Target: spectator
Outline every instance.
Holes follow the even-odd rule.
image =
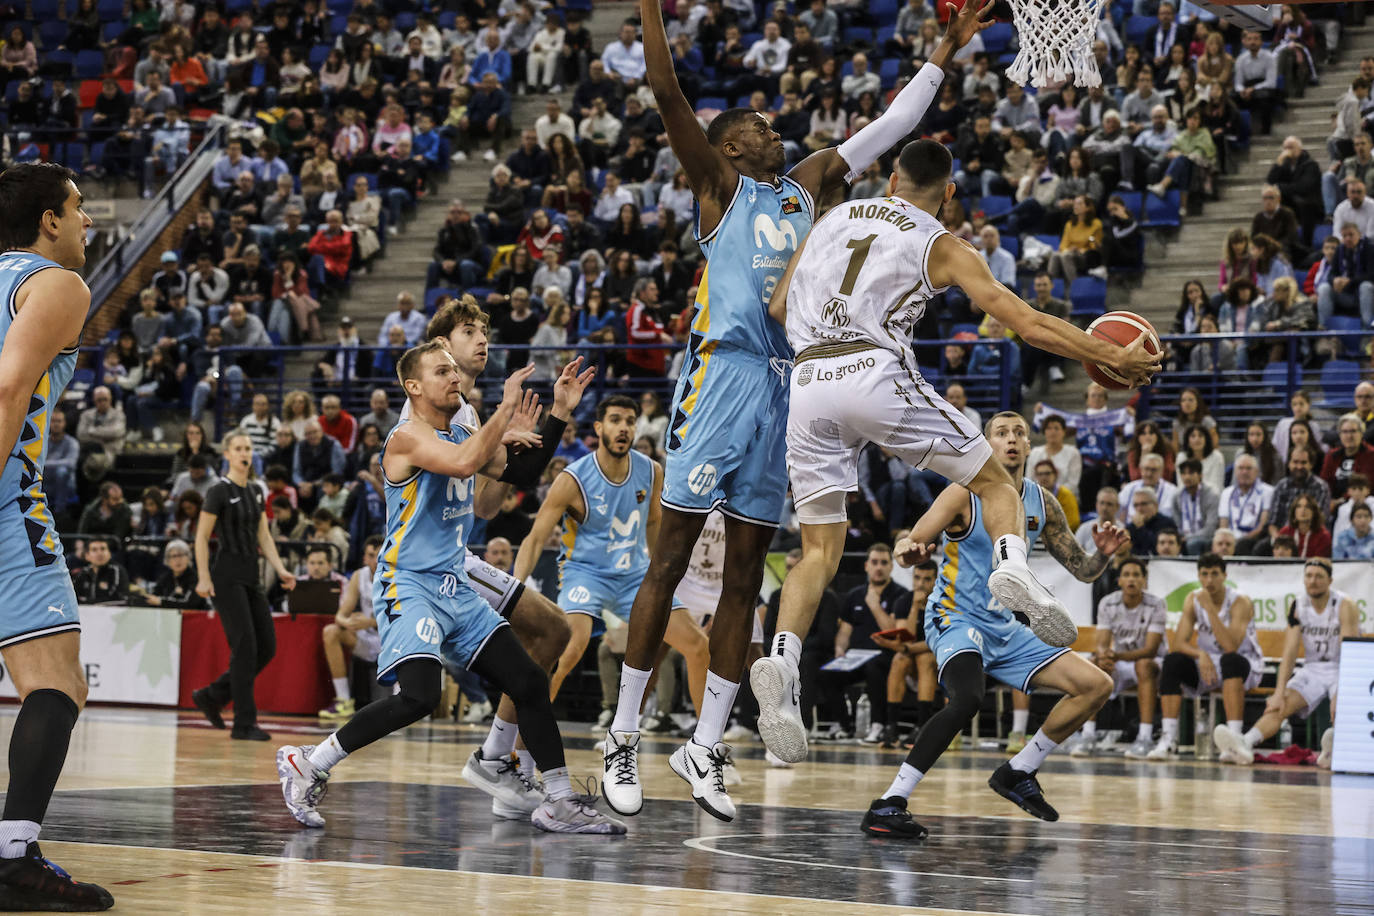
[[[205,454],[196,453],[189,456],[186,461],[186,469],[175,476],[168,499],[168,506],[175,506],[185,492],[194,491],[204,499],[212,486],[218,482],[219,478]]]
[[[1190,459],[1198,462],[1202,481],[1215,493],[1219,493],[1223,487],[1225,475],[1225,462],[1221,452],[1213,442],[1213,432],[1200,424],[1189,423],[1180,435],[1182,442],[1178,454],[1178,483],[1182,486],[1182,463]]]
[[[1370,100],[1371,81],[1363,77],[1356,77],[1351,84],[1350,88],[1337,102],[1332,132],[1327,141],[1327,149],[1331,162],[1338,163],[1355,153],[1354,141],[1356,136],[1361,132],[1363,124],[1361,112],[1365,102]]]
[[[1293,501],[1289,514],[1287,524],[1273,537],[1290,537],[1295,543],[1297,556],[1304,558],[1313,557],[1329,557],[1332,551],[1331,536],[1324,523],[1324,517],[1315,498],[1305,493],[1300,493]]]
[[[1359,227],[1349,221],[1340,227],[1341,244],[1336,253],[1334,264],[1328,279],[1317,287],[1317,308],[1320,326],[1329,328],[1331,315],[1358,313],[1363,328],[1369,328],[1374,321],[1374,242],[1361,238]]]
[[[268,396],[263,393],[256,393],[251,400],[251,412],[242,418],[235,431],[248,436],[253,444],[254,455],[260,461],[271,451],[277,432],[281,427],[281,420],[271,413]]]
[[[1157,499],[1153,489],[1137,489],[1131,494],[1130,503],[1131,512],[1126,522],[1126,528],[1131,537],[1132,553],[1138,556],[1149,556],[1155,553],[1157,535],[1160,530],[1177,527],[1173,519],[1160,513]]]
[[[846,114],[840,104],[838,94],[833,91],[826,91],[820,95],[818,106],[812,111],[810,123],[810,132],[803,142],[809,152],[814,152],[837,145],[846,138]]]
[[[129,575],[122,565],[112,559],[110,544],[105,539],[95,538],[87,543],[84,557],[85,565],[72,573],[73,587],[79,603],[86,604],[121,604],[127,601],[129,590]]]
[[[549,247],[544,250],[540,266],[536,271],[532,282],[535,290],[547,301],[550,291],[555,291],[566,301],[571,295],[573,276],[571,271],[568,267],[561,265],[561,249],[557,247]],[[549,303],[545,301],[545,308],[550,308]]]
[[[1144,476],[1143,468],[1145,456],[1152,454],[1158,455],[1164,463],[1161,469],[1163,477],[1167,479],[1174,475],[1175,467],[1175,452],[1171,439],[1163,437],[1158,425],[1155,421],[1145,421],[1138,424],[1127,449],[1125,467],[1128,480],[1137,480]],[[1162,492],[1156,492],[1160,499],[1161,512],[1172,507]],[[1123,502],[1126,495],[1123,489]]]
[[[77,472],[79,460],[80,446],[75,438],[66,434],[67,418],[63,410],[55,410],[50,417],[48,451],[44,468],[43,481],[44,491],[48,504],[56,515],[65,514],[77,500]]]
[[[479,82],[468,104],[467,114],[459,123],[461,148],[464,158],[472,153],[479,141],[488,141],[488,147],[482,156],[486,162],[496,161],[502,141],[510,135],[511,100],[508,94],[502,87],[504,81],[500,80],[495,73],[488,72]]]
[[[1098,522],[1104,520],[1116,520],[1119,512],[1118,492],[1115,487],[1105,486],[1096,491],[1093,511],[1087,513],[1075,533],[1075,538],[1085,551],[1095,548],[1093,533]]]
[[[1360,180],[1367,189],[1374,180],[1374,157],[1371,153],[1372,147],[1370,133],[1362,131],[1355,135],[1353,142],[1354,155],[1332,165],[1329,171],[1322,175],[1322,194],[1325,212],[1329,217],[1333,217],[1338,206],[1347,196],[1347,184],[1352,180]]]
[[[1082,473],[1082,457],[1076,447],[1065,442],[1066,425],[1064,419],[1057,415],[1051,415],[1042,420],[1042,427],[1045,437],[1045,443],[1032,449],[1027,459],[1028,466],[1034,468],[1042,461],[1049,461],[1054,465],[1059,483],[1077,494]]]
[[[1333,502],[1338,507],[1345,501],[1350,479],[1355,474],[1361,474],[1367,479],[1374,479],[1374,446],[1364,441],[1366,424],[1356,413],[1347,413],[1337,421],[1339,444],[1326,453],[1319,476],[1328,485]]]
[[[777,21],[771,20],[764,24],[763,36],[752,44],[744,59],[744,64],[754,71],[754,77],[744,85],[762,91],[770,99],[779,94],[779,81],[787,68],[791,42],[782,37],[780,26]],[[855,55],[855,70],[857,74],[857,59],[862,55]]]
[[[955,382],[947,386],[945,393],[945,398],[949,404],[965,416],[977,428],[982,428],[982,419],[980,413],[975,409],[968,405],[966,392],[962,384]]]
[[[336,289],[341,289],[346,286],[354,248],[353,234],[344,227],[343,213],[340,209],[330,208],[325,217],[326,225],[314,234],[307,246],[307,250],[310,255],[319,257],[323,260],[326,273],[326,281]]]
[[[319,483],[329,473],[341,474],[345,469],[346,456],[338,441],[332,437],[325,436],[318,420],[313,419],[305,423],[303,439],[296,444],[292,474],[292,481],[304,503],[313,503]]]
[[[560,74],[565,32],[562,26],[562,17],[556,10],[550,10],[545,13],[544,28],[535,34],[529,47],[526,62],[526,81],[529,91],[537,93],[547,91],[555,93],[563,91]]]
[[[867,582],[851,590],[842,600],[839,623],[834,641],[834,658],[842,657],[850,649],[868,650],[877,649],[871,638],[874,633],[894,628],[897,623],[891,612],[899,598],[910,593],[891,579],[891,553],[886,544],[875,544],[869,549],[865,569]],[[887,674],[891,666],[892,652],[882,649],[878,655],[859,668],[848,672],[821,672],[821,690],[825,697],[822,702],[835,708],[841,716],[841,730],[853,732],[854,718],[841,693],[850,684],[860,681],[864,683],[871,710],[870,734],[863,736],[872,742],[879,740],[889,720],[886,688]]]
[[[554,452],[553,461],[562,460],[565,464],[569,464],[592,452],[578,436],[575,424],[570,424],[565,427],[559,443]]]
[[[991,128],[1000,134],[1004,141],[1009,139],[1011,132],[1018,131],[1024,133],[1031,144],[1039,142],[1041,131],[1041,120],[1039,108],[1034,99],[1027,96],[1022,86],[1013,82],[1008,85],[1005,98],[998,102],[991,121]],[[875,84],[877,80],[876,74],[874,80]]]
[[[1299,497],[1310,497],[1314,502],[1319,520],[1328,516],[1331,498],[1330,489],[1324,480],[1312,474],[1313,465],[1312,454],[1306,449],[1295,449],[1290,452],[1287,463],[1288,475],[1280,481],[1274,489],[1272,511],[1269,526],[1270,540],[1282,533],[1280,525],[1293,523],[1292,509]],[[1329,553],[1329,533],[1326,548]]]
[[[1173,149],[1177,133],[1175,126],[1168,121],[1167,109],[1162,105],[1156,105],[1150,111],[1149,125],[1137,133],[1132,143],[1131,152],[1122,154],[1122,181],[1133,187],[1139,187],[1152,174],[1159,174],[1170,161],[1168,155]]]
[[[351,451],[355,444],[358,425],[354,417],[343,409],[339,396],[335,394],[326,394],[321,401],[322,412],[318,420],[324,433],[338,442],[344,452]]]
[[[1216,165],[1216,150],[1210,132],[1203,127],[1200,110],[1194,107],[1185,116],[1185,129],[1177,133],[1162,160],[1157,159],[1148,171],[1153,175],[1164,174],[1147,190],[1159,197],[1164,197],[1170,187],[1177,185],[1180,190],[1180,215],[1186,215],[1190,191],[1194,187],[1206,188],[1210,186],[1212,173]]]
[[[1266,176],[1266,182],[1279,188],[1282,202],[1300,216],[1304,237],[1309,237],[1320,213],[1321,191],[1321,169],[1304,148],[1301,140],[1295,136],[1288,136],[1283,141],[1280,151]]]
[[[1064,228],[1061,238],[1059,250],[1053,253],[1049,262],[1049,273],[1051,277],[1063,277],[1069,286],[1075,281],[1080,273],[1100,266],[1103,231],[1102,223],[1097,217],[1095,204],[1086,196],[1078,196],[1073,200],[1073,215]]]
[[[519,490],[509,489],[506,494],[497,513],[487,523],[487,537],[489,542],[502,536],[512,543],[522,542],[532,526],[531,518],[519,507],[523,496]]]
[[[582,121],[578,129],[579,148],[583,161],[601,166],[608,164],[611,153],[616,147],[624,125],[608,109],[605,99],[598,97],[591,100],[591,111]]]
[[[512,184],[525,194],[527,200],[539,199],[542,195],[544,187],[550,183],[552,171],[551,159],[538,142],[538,134],[532,129],[521,130],[521,143],[507,158],[505,163],[512,173]]]
[[[350,540],[348,534],[331,511],[327,508],[317,507],[311,515],[310,522],[304,533],[304,539],[312,543],[326,543],[338,549],[337,557],[347,558]],[[322,573],[326,570],[341,582],[342,578],[332,570],[332,552],[316,547],[312,547],[307,556],[307,565],[314,559],[317,568],[310,578],[327,578]],[[342,475],[330,474],[321,483],[321,492],[327,492],[330,486],[329,480],[342,481]],[[336,482],[333,488],[337,491],[338,487]],[[319,568],[322,560],[323,570]]]
[[[439,230],[433,254],[436,263],[431,265],[427,288],[439,285],[461,286],[465,288],[476,285],[481,270],[482,246],[481,237],[472,221],[471,215],[461,200],[455,200],[450,203],[446,220]]]
[[[1023,383],[1028,387],[1034,387],[1038,382],[1041,368],[1047,368],[1047,377],[1051,382],[1060,383],[1066,379],[1063,370],[1064,358],[1033,347],[1023,342],[1021,348],[1022,374]],[[1053,280],[1048,272],[1039,271],[1033,281],[1034,297],[1028,301],[1034,309],[1067,321],[1070,316],[1069,303],[1053,296]],[[991,237],[986,234],[997,230],[985,226],[983,233],[985,251]],[[1015,288],[1015,277],[1011,288]]]
[[[1157,511],[1173,520],[1177,518],[1178,487],[1167,478],[1165,460],[1160,454],[1152,451],[1143,455],[1139,460],[1140,477],[1125,484],[1120,490],[1120,500],[1122,504],[1122,517],[1118,520],[1124,523],[1127,519],[1126,510],[1135,508],[1132,499],[1136,492],[1147,490],[1153,494]],[[1140,431],[1151,426],[1151,423],[1141,423],[1141,429],[1137,430],[1136,446],[1140,446]]]
[[[371,392],[369,400],[370,411],[358,419],[358,427],[360,431],[369,425],[375,426],[380,436],[384,438],[399,421],[399,415],[390,408],[388,394],[386,388],[376,388]]]
[[[1266,185],[1261,192],[1261,208],[1252,219],[1250,230],[1250,236],[1264,235],[1273,239],[1283,247],[1285,253],[1291,262],[1299,251],[1304,250],[1299,237],[1297,217],[1290,207],[1282,205],[1280,191],[1275,185]]]
[[[114,402],[111,390],[105,385],[99,385],[91,391],[92,405],[81,413],[78,423],[76,438],[85,451],[90,450],[82,462],[82,473],[88,480],[97,481],[104,477],[113,466],[118,455],[123,449],[126,436],[127,426],[122,406]]]
[[[1363,381],[1356,385],[1353,395],[1355,407],[1354,411],[1366,424],[1365,441],[1374,444],[1374,383]]]
[[[1368,198],[1366,182],[1359,179],[1351,179],[1345,184],[1346,198],[1336,206],[1332,226],[1335,234],[1339,234],[1339,228],[1351,222],[1358,227],[1360,235],[1366,239],[1374,239],[1374,202]]]
[[[1360,559],[1367,560],[1374,559],[1374,531],[1371,531],[1371,520],[1374,516],[1374,512],[1368,504],[1362,501],[1352,505],[1350,509],[1349,527],[1343,530],[1335,537],[1332,554],[1334,559]]]
[[[1127,131],[1133,138],[1152,123],[1154,109],[1165,105],[1165,96],[1155,87],[1152,70],[1147,67],[1142,69],[1135,77],[1133,84],[1136,91],[1125,97],[1121,109],[1121,115]],[[1167,107],[1165,111],[1167,117]]]
[[[195,587],[197,580],[196,572],[192,561],[191,548],[185,540],[174,538],[167,543],[163,553],[163,566],[150,592],[143,593],[141,601],[152,607],[158,607],[197,610],[205,610],[209,608],[207,600],[196,593]]]
[[[1346,497],[1336,511],[1332,528],[1333,543],[1338,540],[1343,532],[1351,527],[1351,513],[1354,506],[1364,504],[1374,510],[1374,497],[1370,496],[1370,479],[1361,473],[1352,473],[1346,483]]]
[[[576,139],[577,133],[576,125],[571,117],[562,110],[559,99],[551,95],[547,100],[545,113],[536,120],[534,127],[537,145],[550,150],[552,138],[555,134],[562,134],[570,140]]]
[[[636,38],[636,27],[632,22],[627,21],[621,25],[617,41],[608,44],[601,55],[601,62],[607,73],[617,78],[627,86],[633,88],[645,75],[646,66],[643,44]]]
[[[1166,461],[1172,464],[1171,455],[1185,450],[1185,435],[1189,427],[1196,425],[1202,427],[1214,448],[1220,443],[1216,419],[1210,415],[1207,405],[1197,388],[1189,387],[1180,391],[1175,417],[1172,423],[1166,457]]]
[[[562,229],[551,220],[547,212],[542,209],[536,209],[528,222],[520,232],[516,240],[516,244],[525,247],[530,257],[535,261],[540,261],[546,250],[560,251],[563,241]]]
[[[1341,246],[1339,236],[1327,236],[1323,241],[1320,259],[1311,265],[1303,282],[1302,291],[1310,297],[1315,295],[1322,284],[1330,281],[1335,264],[1337,254]]]
[[[86,507],[81,516],[78,526],[79,533],[88,535],[113,537],[120,544],[132,533],[132,512],[125,500],[120,485],[112,481],[106,481],[100,485],[97,498]]]
[[[1080,524],[1080,515],[1077,497],[1070,488],[1059,483],[1057,469],[1052,461],[1045,459],[1033,465],[1035,478],[1042,488],[1054,496],[1063,510],[1070,529],[1076,530]]]
[[[187,287],[187,276],[185,271],[181,269],[179,256],[177,252],[171,249],[164,251],[160,259],[161,268],[152,277],[152,286],[158,291],[159,306],[163,306],[169,301],[172,294],[178,292],[185,292]]]
[[[1205,481],[1206,469],[1202,461],[1190,456],[1179,463],[1179,489],[1177,498],[1178,524],[1177,533],[1182,539],[1183,552],[1191,556],[1205,552],[1219,524],[1219,490]],[[1208,441],[1206,435],[1197,427],[1191,427],[1188,435],[1189,441],[1200,438],[1204,444]],[[1208,457],[1219,456],[1220,452],[1210,451]]]
[[[1273,109],[1282,96],[1278,86],[1277,57],[1270,51],[1262,47],[1261,32],[1247,29],[1242,36],[1243,52],[1236,58],[1234,67],[1233,88],[1238,106],[1259,116],[1261,132],[1267,135],[1271,131]],[[1294,211],[1301,212],[1296,206]]]
[[[492,169],[490,185],[484,208],[488,223],[487,236],[493,243],[505,244],[515,241],[524,219],[524,196],[512,183],[510,169],[503,164],[499,164]]]
[[[1272,295],[1275,281],[1283,277],[1292,278],[1292,269],[1286,258],[1280,245],[1274,239],[1260,234],[1251,238],[1252,259],[1255,265],[1256,284],[1265,296]],[[1255,318],[1251,317],[1251,325],[1255,323]]]
[[[531,358],[536,367],[531,381],[552,381],[557,378],[563,366],[571,357],[571,352],[564,349],[568,341],[568,325],[571,313],[565,302],[549,305],[546,319],[540,324],[530,342],[533,348]]]

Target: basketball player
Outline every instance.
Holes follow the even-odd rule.
[[[1288,628],[1274,691],[1268,700],[1262,716],[1242,737],[1223,724],[1216,727],[1213,738],[1224,762],[1245,765],[1253,764],[1255,746],[1278,732],[1283,722],[1292,715],[1309,716],[1325,697],[1329,698],[1334,721],[1341,639],[1360,636],[1358,607],[1350,597],[1331,588],[1332,566],[1330,559],[1313,557],[1306,561],[1304,571],[1304,593],[1291,601],[1288,610]],[[1331,731],[1322,735],[1319,765],[1330,766]],[[1294,673],[1299,647],[1304,651],[1305,665]]]
[[[372,602],[372,586],[383,538],[377,534],[366,539],[363,552],[363,563],[350,577],[341,594],[334,622],[322,630],[322,642],[336,697],[334,704],[318,713],[322,721],[350,718],[357,710],[351,694],[345,650],[360,660],[375,662],[378,656],[380,645]]]
[[[594,368],[579,373],[581,358],[569,362],[554,384],[554,404],[538,436],[532,435],[538,410],[538,396],[528,392],[503,442],[532,446],[518,453],[507,452],[507,465],[497,480],[482,476],[476,480],[475,513],[480,518],[494,517],[511,487],[533,485],[543,471],[595,372]],[[510,697],[501,697],[486,740],[464,765],[463,778],[492,795],[492,813],[499,818],[527,819],[543,800],[534,779],[535,764],[527,749],[517,745],[518,714]],[[510,621],[522,646],[547,673],[552,671],[571,634],[561,610],[537,590],[527,590],[522,581],[469,552],[465,556],[465,571],[479,595],[501,616]],[[426,338],[443,341],[454,359],[464,401],[452,423],[475,430],[482,422],[468,398],[487,362],[489,319],[472,296],[466,295],[437,312],[427,327]],[[409,416],[409,401],[402,408],[402,420]]]
[[[638,401],[623,395],[612,395],[598,404],[594,428],[599,441],[596,450],[567,466],[554,481],[517,554],[514,575],[521,582],[530,575],[552,533],[561,522],[563,532],[559,557],[560,589],[557,605],[568,614],[571,636],[551,680],[551,696],[556,696],[562,683],[580,661],[593,634],[604,629],[601,613],[608,612],[629,623],[631,608],[649,562],[649,543],[656,541],[661,518],[660,497],[663,471],[657,462],[632,448],[639,411]],[[683,654],[687,661],[689,688],[695,709],[700,713],[709,651],[705,634],[680,605],[671,614],[664,640]]]
[[[845,186],[918,125],[943,80],[942,69],[956,51],[985,26],[992,4],[968,4],[951,18],[945,37],[931,59],[880,116],[837,147],[813,153],[784,176],[785,146],[762,113],[738,107],[719,114],[705,134],[678,84],[659,0],[641,0],[646,75],[673,150],[684,169],[698,206],[697,235],[709,262],[700,282],[687,353],[672,403],[662,499],[664,518],[644,582],[635,599],[618,700],[605,755],[607,803],[616,811],[632,815],[643,806],[637,759],[638,710],[669,619],[674,590],[684,574],[707,512],[719,506],[726,516],[724,588],[713,618],[708,690],[693,738],[682,749],[692,793],[718,820],[733,820],[735,807],[726,794],[715,792],[728,751],[721,739],[738,690],[767,549],[783,511],[786,495],[784,430],[790,353],[785,336],[768,322],[765,309],[792,252],[811,227],[817,203],[844,196]]]
[[[983,502],[967,488],[956,484],[945,489],[894,552],[903,565],[922,562],[935,552],[935,537],[941,540],[939,576],[926,607],[925,633],[950,701],[923,727],[893,783],[865,814],[861,829],[872,836],[923,840],[927,831],[907,812],[907,798],[957,734],[977,715],[983,702],[985,673],[1027,693],[1034,685],[1065,693],[1030,742],[992,774],[988,786],[1032,815],[1051,822],[1059,815],[1046,801],[1035,774],[1050,752],[1100,709],[1111,691],[1111,680],[1094,665],[1068,648],[1049,646],[995,600],[988,585],[988,573],[994,561],[994,542],[982,522]],[[1106,569],[1112,555],[1129,537],[1114,521],[1104,520],[1094,529],[1095,555],[1087,556],[1077,542],[1055,497],[1023,474],[1030,447],[1028,424],[1019,414],[1007,411],[994,415],[984,427],[991,452],[1010,478],[1018,479],[1029,545],[1043,537],[1050,554],[1081,581],[1093,581]]]
[[[1145,759],[1153,744],[1153,727],[1159,675],[1159,659],[1164,656],[1167,616],[1165,604],[1160,597],[1146,591],[1147,573],[1145,561],[1135,557],[1127,557],[1120,565],[1118,571],[1118,590],[1106,596],[1098,603],[1097,644],[1091,660],[1113,679],[1113,699],[1123,690],[1136,686],[1139,706],[1138,735],[1125,753],[1129,759]],[[1076,738],[1066,743],[1071,757],[1090,757],[1096,751],[1096,722],[1090,719]]]
[[[984,257],[968,243],[947,232],[937,218],[942,206],[955,195],[950,152],[938,142],[920,139],[903,147],[884,198],[852,201],[836,207],[801,245],[773,295],[769,313],[784,325],[796,359],[787,432],[788,468],[802,539],[803,559],[785,583],[772,654],[751,667],[751,683],[760,705],[760,734],[774,754],[793,763],[806,757],[807,739],[795,698],[801,638],[808,631],[822,591],[836,573],[847,533],[846,494],[857,490],[857,459],[865,443],[876,442],[914,467],[934,471],[979,497],[983,524],[994,545],[988,588],[1005,608],[1027,615],[1033,632],[1052,646],[1071,646],[1078,632],[1064,606],[1033,577],[1026,563],[1025,519],[1016,487],[977,428],[921,377],[911,347],[912,332],[932,297],[957,284],[977,307],[1016,331],[1029,344],[1057,354],[1112,367],[1136,385],[1147,381],[1160,364],[1139,339],[1126,348],[1095,338],[1066,321],[1033,308],[993,278]]]
[[[381,640],[378,682],[399,684],[399,692],[367,706],[307,755],[292,745],[278,750],[277,765],[288,810],[306,826],[324,826],[317,808],[332,768],[348,755],[429,714],[438,703],[442,684],[442,659],[449,658],[495,684],[521,711],[520,731],[544,776],[547,796],[530,820],[545,831],[577,833],[624,833],[624,826],[598,813],[591,798],[573,794],[557,723],[549,703],[547,673],[526,654],[506,622],[474,591],[463,568],[465,533],[473,517],[474,475],[499,476],[508,464],[501,440],[522,400],[521,385],[533,368],[520,369],[506,381],[500,405],[488,423],[476,432],[451,423],[462,402],[461,381],[447,348],[438,340],[408,350],[398,364],[398,377],[410,401],[411,415],[388,435],[381,457],[387,507],[387,533],[373,590]]]
[[[1262,654],[1257,640],[1252,601],[1226,584],[1226,561],[1215,553],[1205,553],[1197,561],[1199,589],[1187,595],[1171,644],[1171,651],[1164,657],[1160,681],[1162,735],[1146,759],[1167,760],[1177,756],[1178,718],[1185,689],[1192,695],[1205,694],[1220,687],[1229,730],[1241,735],[1245,693],[1259,684],[1263,671]],[[1232,755],[1223,748],[1219,758],[1225,763]]]
[[[0,828],[0,910],[39,910],[98,911],[113,907],[113,896],[96,885],[77,882],[43,856],[37,841],[49,801],[64,764],[71,732],[87,696],[87,679],[80,660],[80,627],[77,601],[43,486],[49,423],[74,372],[79,340],[90,303],[90,292],[76,271],[84,266],[87,231],[92,225],[72,171],[52,163],[14,165],[0,174],[0,293],[9,306],[0,313],[0,437],[6,458],[0,477],[0,590],[6,597],[0,616],[0,651],[21,703],[10,737],[9,778]]]

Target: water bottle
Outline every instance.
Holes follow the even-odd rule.
[[[865,693],[859,699],[856,705],[856,736],[862,736],[866,735],[870,728],[871,722],[871,704],[868,697]]]
[[[1279,733],[1279,746],[1280,750],[1286,749],[1293,744],[1293,739],[1291,722],[1287,719],[1284,719],[1281,725]]]
[[[1195,735],[1195,759],[1200,761],[1211,760],[1213,756],[1212,735],[1212,731],[1204,726],[1198,729]]]

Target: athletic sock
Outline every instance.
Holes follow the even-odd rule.
[[[37,822],[26,820],[2,820],[0,824],[0,858],[7,859],[19,858],[25,855],[28,845],[38,840],[41,827]]]
[[[635,668],[623,663],[618,695],[616,713],[611,730],[621,732],[638,732],[640,708],[643,698],[644,692],[652,672]]]
[[[1162,737],[1168,739],[1170,743],[1177,743],[1179,730],[1179,719],[1166,717],[1161,720],[1162,733]]]
[[[722,740],[725,726],[730,714],[740,685],[726,680],[708,670],[701,713],[692,740],[702,746],[710,748]]]
[[[1023,537],[1013,534],[1008,534],[998,538],[994,546],[994,557],[998,566],[1005,562],[1014,562],[1024,566],[1027,562],[1027,544]]]
[[[1153,734],[1153,724],[1140,722],[1138,728],[1137,740],[1148,740],[1152,738]]]
[[[526,776],[532,779],[536,771],[536,765],[533,757],[530,751],[524,748],[518,748],[515,753],[516,753],[520,768]]]
[[[1028,728],[1029,710],[1013,709],[1012,732],[1017,733],[1024,734]]]
[[[1227,727],[1238,735],[1244,734],[1243,720],[1227,720]]]
[[[328,772],[348,755],[339,743],[336,732],[315,747],[307,759],[316,769]]]
[[[1253,749],[1264,740],[1264,737],[1257,728],[1253,727],[1243,734],[1243,739],[1248,746]]]
[[[1059,745],[1047,737],[1042,729],[1037,732],[1024,749],[1017,753],[1010,761],[1011,769],[1031,773],[1036,772],[1051,752]]]
[[[332,678],[333,687],[336,698],[342,700],[346,700],[351,699],[351,692],[348,677]]]
[[[499,716],[495,716],[490,730],[481,748],[481,754],[484,759],[491,760],[507,757],[514,751],[516,738],[518,737],[518,729],[517,724],[503,720]]]
[[[6,823],[25,822],[41,824],[67,756],[72,730],[79,714],[78,705],[66,694],[51,687],[33,690],[24,700],[14,721],[8,752],[9,779],[1,820]]]
[[[1096,722],[1091,720],[1084,723],[1082,727],[1082,736],[1089,739],[1095,738],[1097,731],[1097,726]]]
[[[799,670],[799,661],[802,648],[802,639],[797,635],[787,631],[780,631],[776,634],[772,656],[784,658],[793,671]]]
[[[573,795],[568,768],[565,766],[545,771],[543,775],[547,801],[554,802]]]
[[[885,793],[883,797],[888,798],[896,796],[908,798],[925,774],[905,762],[901,766],[897,775]]]

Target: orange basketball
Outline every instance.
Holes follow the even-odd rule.
[[[1148,320],[1132,312],[1119,310],[1108,312],[1098,317],[1088,327],[1086,331],[1099,339],[1125,347],[1130,345],[1143,334],[1147,335],[1146,350],[1153,355],[1161,352],[1161,345],[1157,334]],[[1109,390],[1127,390],[1132,386],[1112,368],[1083,362],[1084,368],[1091,379]]]

